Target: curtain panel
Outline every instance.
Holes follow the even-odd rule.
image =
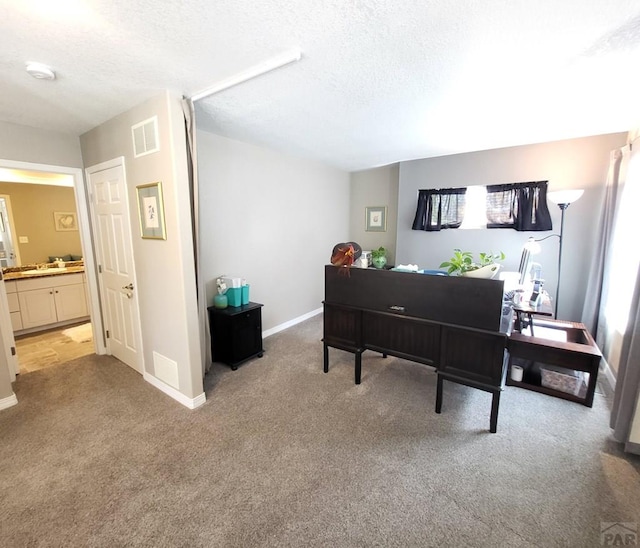
[[[518,231],[545,231],[552,230],[552,221],[547,205],[547,191],[548,181],[531,182],[491,185],[487,185],[487,217],[488,221],[487,228],[512,228]]]
[[[210,369],[212,362],[212,356],[207,307],[205,278],[201,271],[201,248],[202,244],[200,236],[199,220],[201,215],[199,200],[199,187],[197,161],[196,125],[194,104],[191,99],[183,97],[182,104],[187,140],[187,148],[188,171],[191,207],[193,222],[192,226],[196,280],[198,315],[200,331],[200,345],[202,360],[202,376]]]
[[[435,189],[419,190],[417,210],[412,227],[413,230],[436,231],[449,228],[459,228],[462,223],[464,214],[465,202],[466,188],[452,188],[450,189]]]

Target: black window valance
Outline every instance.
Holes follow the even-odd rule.
[[[518,231],[543,231],[552,230],[552,221],[547,205],[547,189],[548,181],[531,182],[491,185],[487,186],[487,217],[488,221],[487,228],[512,228]]]
[[[413,230],[436,231],[448,228],[458,228],[462,223],[464,212],[466,188],[453,188],[449,189],[435,189],[419,190],[417,210],[412,227]]]

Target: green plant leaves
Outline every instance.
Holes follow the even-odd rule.
[[[479,263],[474,263],[472,253],[468,251],[463,251],[456,248],[452,257],[447,261],[441,263],[439,268],[447,268],[447,271],[450,275],[456,272],[461,273],[472,271],[500,260],[504,260],[505,256],[504,252],[492,253],[479,253]]]

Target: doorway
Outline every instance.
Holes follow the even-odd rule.
[[[14,177],[31,176],[37,178],[28,182],[42,184],[42,180],[47,177],[54,179],[62,177],[70,181],[74,189],[76,211],[87,285],[87,306],[93,334],[92,340],[93,352],[100,354],[106,353],[104,341],[102,336],[103,330],[99,303],[98,286],[87,206],[82,169],[76,168],[29,163],[0,159],[0,167],[3,181],[10,182],[18,182]],[[11,322],[0,321],[0,329],[3,337],[11,341],[7,348],[16,348]],[[13,233],[14,238],[19,235]],[[2,304],[7,307],[7,302]]]

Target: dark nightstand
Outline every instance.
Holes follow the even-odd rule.
[[[237,307],[229,307],[222,309],[208,306],[213,361],[226,363],[235,371],[238,365],[254,357],[263,357],[261,322],[261,310],[262,304],[250,302],[248,304]]]

